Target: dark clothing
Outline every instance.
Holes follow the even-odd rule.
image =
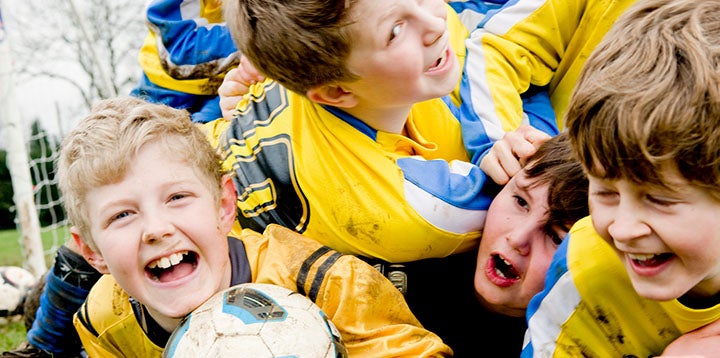
[[[428,259],[406,264],[408,276],[407,292],[405,296],[410,308],[425,328],[439,335],[454,351],[456,357],[519,357],[526,328],[526,321],[524,317],[511,317],[490,312],[477,301],[473,284],[476,262],[477,250],[453,255],[440,259]]]

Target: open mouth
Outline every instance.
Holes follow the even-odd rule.
[[[670,259],[674,255],[670,253],[654,254],[633,254],[627,253],[628,257],[632,260],[634,264],[640,267],[653,267],[661,265]]]
[[[438,68],[443,66],[447,60],[447,51],[445,51],[441,57],[437,59],[434,65],[431,69],[431,70],[437,68]]]
[[[168,282],[185,276],[192,272],[197,267],[198,257],[196,253],[188,251],[180,251],[157,259],[149,263],[145,268],[146,274],[152,279],[159,282]]]
[[[516,269],[506,260],[501,256],[497,254],[492,254],[492,260],[495,274],[500,277],[504,279],[515,280],[520,279],[520,276]]]

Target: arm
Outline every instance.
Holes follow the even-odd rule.
[[[147,7],[147,24],[150,32],[140,53],[141,66],[152,82],[167,88],[192,93],[194,92],[176,87],[180,84],[173,81],[202,80],[208,82],[215,77],[222,75],[237,64],[239,55],[229,31],[223,22],[221,3],[217,1],[209,1],[183,2],[175,0],[155,0]],[[221,77],[212,88],[193,88],[198,94],[213,94],[220,82]],[[161,67],[157,68],[158,63]]]
[[[410,310],[399,290],[377,270],[353,255],[344,255],[321,244],[309,237],[277,225],[269,225],[261,235],[268,240],[262,240],[257,233],[250,230],[242,231],[250,267],[255,267],[253,282],[270,283],[287,287],[307,296],[319,306],[340,332],[350,357],[407,357],[450,356],[452,351],[437,335],[425,329]]]
[[[216,1],[198,1],[154,0],[147,8],[147,19],[148,33],[138,56],[139,62],[143,70],[143,74],[138,85],[131,91],[131,95],[153,102],[160,102],[175,108],[188,109],[194,122],[209,122],[222,116],[216,91],[227,71],[237,64],[239,55],[228,30],[223,22],[220,4]]]
[[[665,348],[661,357],[667,358],[676,357],[715,357],[720,350],[720,319],[705,326],[682,335]]]
[[[337,327],[343,327],[343,337],[350,357],[405,356],[425,357],[430,356],[451,356],[451,350],[437,335],[423,328],[419,321],[413,315],[399,290],[386,278],[371,266],[353,256],[345,256],[340,259],[327,277],[323,292],[317,302]]]
[[[552,134],[543,128],[547,125],[541,116],[536,118],[529,114],[520,95],[535,87],[543,87],[550,84],[572,36],[583,6],[576,1],[547,0],[523,3],[514,2],[508,4],[495,13],[484,19],[466,42],[468,53],[463,81],[466,86],[463,101],[467,103],[466,113],[476,116],[474,125],[481,128],[473,130],[484,135],[492,142],[501,139],[505,132],[516,129],[523,124],[528,124]]]

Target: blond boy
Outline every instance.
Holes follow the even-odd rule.
[[[452,352],[436,335],[424,329],[409,310],[399,291],[373,267],[352,256],[345,256],[286,228],[271,225],[262,234],[251,231],[231,231],[236,217],[236,194],[231,177],[220,171],[220,159],[186,112],[128,97],[101,101],[64,140],[58,166],[59,183],[72,224],[71,233],[86,260],[105,276],[95,285],[73,321],[90,357],[128,356],[159,357],[170,333],[182,318],[216,292],[235,284],[254,282],[277,284],[305,294],[316,302],[337,326],[351,356],[408,355],[448,355]]]

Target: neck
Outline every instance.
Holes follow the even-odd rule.
[[[343,108],[343,111],[357,118],[376,130],[390,133],[401,134],[411,110],[412,106],[380,107],[365,106],[360,104],[350,108]]]

